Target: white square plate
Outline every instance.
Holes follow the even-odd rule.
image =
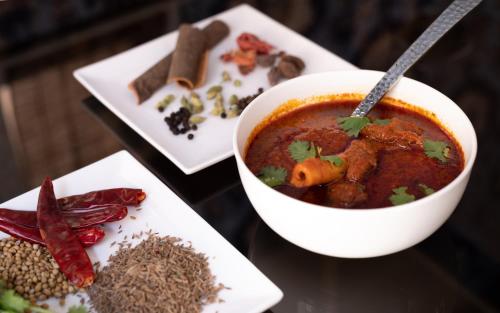
[[[93,190],[120,187],[142,188],[148,195],[141,205],[141,211],[129,208],[129,216],[123,220],[105,225],[106,236],[103,241],[86,250],[93,262],[99,261],[104,266],[109,256],[117,250],[117,245],[111,246],[112,241],[121,242],[126,235],[130,239],[133,233],[151,229],[163,236],[169,235],[182,238],[186,242],[190,241],[196,250],[205,254],[209,257],[210,268],[217,281],[232,289],[220,291],[219,295],[226,302],[207,305],[202,312],[239,313],[261,312],[279,302],[283,295],[280,289],[276,286],[248,260],[185,203],[126,151],[121,151],[97,162],[60,178],[54,181],[56,197],[84,193]],[[4,203],[0,207],[21,210],[35,210],[38,197],[39,187]],[[65,313],[70,306],[79,304],[79,298],[74,295],[68,295],[65,307],[61,307],[56,299],[49,299],[47,302],[54,311]],[[122,233],[118,234],[118,226],[122,224]],[[4,233],[0,233],[0,238],[7,237]],[[137,219],[130,219],[131,214]]]
[[[223,119],[209,115],[213,102],[204,100],[205,108],[203,115],[209,117],[194,134],[194,140],[189,140],[184,136],[176,136],[171,133],[162,118],[179,108],[179,100],[182,95],[187,95],[188,91],[174,84],[166,85],[158,91],[147,101],[141,105],[137,105],[134,97],[127,87],[131,81],[175,48],[177,37],[177,30],[168,34],[117,55],[79,69],[74,72],[76,79],[115,114],[187,174],[191,174],[227,158],[233,155],[232,146],[232,134],[238,118]],[[304,74],[334,70],[344,70],[355,69],[354,66],[335,55],[251,7],[247,5],[241,5],[195,24],[201,28],[216,18],[228,23],[230,34],[210,52],[206,82],[203,87],[195,90],[204,98],[208,88],[221,82],[221,73],[226,69],[234,79],[242,79],[243,85],[238,88],[229,83],[223,84],[223,95],[227,100],[233,93],[241,97],[256,93],[259,87],[270,88],[267,78],[267,69],[257,67],[255,71],[246,76],[241,75],[234,64],[226,64],[219,60],[220,55],[236,47],[236,38],[243,32],[252,32],[278,49],[301,57],[306,63]],[[155,108],[155,104],[169,94],[174,94],[177,100],[161,114]]]

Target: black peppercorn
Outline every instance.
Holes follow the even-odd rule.
[[[256,94],[240,98],[237,103],[237,105],[238,107],[241,111],[245,109],[247,105],[263,92],[263,88],[258,88],[258,92]]]
[[[189,140],[191,140],[195,137],[194,136],[193,134],[188,134],[188,136],[187,136]]]
[[[173,112],[168,116],[163,119],[169,127],[170,131],[175,135],[184,134],[188,132],[192,127],[189,122],[191,115],[190,111],[183,107],[182,107],[177,111]]]

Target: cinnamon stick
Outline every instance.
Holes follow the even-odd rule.
[[[138,104],[140,104],[148,99],[159,89],[166,84],[168,78],[172,60],[173,52],[171,52],[130,83],[128,87],[136,97]],[[206,37],[206,44],[208,49],[212,48],[226,37],[229,33],[229,27],[222,21],[218,20],[214,20],[202,30]]]

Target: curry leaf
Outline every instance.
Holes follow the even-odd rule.
[[[426,185],[422,183],[418,184],[418,185],[421,189],[423,193],[427,196],[434,193],[436,191],[433,188],[429,187]]]
[[[424,151],[427,156],[431,158],[435,158],[441,161],[442,162],[446,162],[447,156],[448,158],[449,149],[448,145],[444,142],[440,141],[435,141],[427,139],[425,139],[423,144],[424,146]]]
[[[287,173],[286,169],[279,167],[269,166],[267,166],[262,168],[258,176],[260,180],[270,187],[273,187],[284,184],[284,183],[286,179]]]
[[[337,122],[340,126],[349,136],[356,137],[358,136],[360,131],[367,125],[370,123],[370,122],[369,118],[365,117],[339,117],[338,119],[337,117]]]
[[[344,161],[344,160],[336,155],[329,155],[327,156],[320,156],[320,159],[323,160],[329,161],[329,162],[338,167],[343,165]]]
[[[388,125],[391,121],[390,119],[375,119],[373,122],[373,124],[380,125],[385,126],[383,125]]]
[[[415,200],[415,196],[407,193],[407,187],[401,187],[391,190],[393,191],[393,195],[391,195],[389,199],[394,206],[399,205],[411,202]]]
[[[294,141],[288,146],[288,150],[292,158],[296,161],[300,163],[309,158],[313,158],[316,157],[317,152],[315,147],[313,143],[306,141]]]

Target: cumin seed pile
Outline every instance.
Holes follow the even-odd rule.
[[[109,258],[108,265],[98,272],[96,280],[88,292],[93,307],[98,313],[137,312],[145,313],[150,312],[164,312],[168,313],[189,312],[201,312],[203,305],[217,301],[219,291],[225,287],[221,284],[215,286],[215,277],[211,274],[207,258],[204,254],[198,253],[190,246],[182,245],[181,239],[168,236],[162,238],[152,234],[132,249],[123,244],[118,252]]]

